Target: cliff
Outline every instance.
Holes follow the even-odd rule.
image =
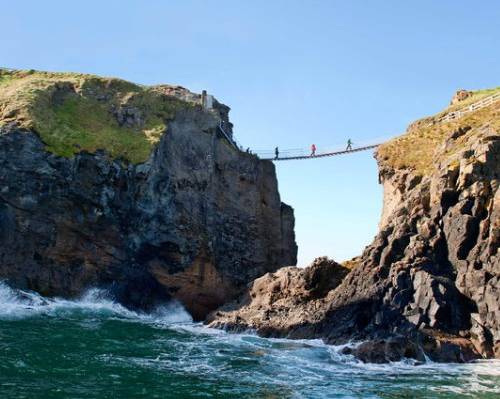
[[[77,74],[0,70],[0,277],[13,286],[31,289],[49,296],[74,296],[93,286],[108,288],[118,300],[129,306],[147,309],[172,297],[180,300],[196,319],[203,319],[209,311],[234,298],[253,279],[282,266],[295,264],[297,248],[295,243],[293,209],[281,203],[273,164],[237,150],[220,133],[218,127],[221,120],[230,136],[232,126],[228,119],[229,108],[215,100],[212,109],[202,109],[200,96],[178,86],[140,86],[117,79]]]
[[[235,330],[253,329],[262,335],[295,338],[322,338],[330,344],[345,344],[351,341],[365,341],[360,345],[347,346],[344,352],[353,354],[365,361],[384,362],[409,357],[423,359],[427,356],[440,361],[465,361],[480,357],[500,357],[500,195],[498,190],[500,173],[500,100],[450,121],[445,115],[496,91],[471,92],[438,115],[418,121],[410,126],[405,134],[379,147],[376,156],[384,189],[384,206],[379,233],[361,255],[343,266],[322,258],[306,269],[283,269],[256,280],[245,296],[209,316],[210,326]],[[303,282],[307,275],[317,275],[318,270],[324,270],[316,285],[305,287]],[[317,295],[309,294],[320,284],[327,286]]]

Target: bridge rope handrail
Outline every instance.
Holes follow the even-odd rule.
[[[368,146],[358,147],[353,147],[352,149],[348,149],[330,152],[326,152],[308,155],[303,155],[287,156],[283,157],[281,156],[277,158],[276,157],[272,158],[261,158],[264,160],[282,161],[287,160],[315,159],[318,158],[328,157],[347,154],[357,152],[364,151],[378,147],[381,144],[373,144]]]

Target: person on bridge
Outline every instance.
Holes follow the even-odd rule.
[[[315,144],[312,144],[311,147],[311,155],[310,155],[311,157],[315,156],[316,152],[316,148]]]
[[[279,150],[277,146],[275,149],[275,159],[276,161],[279,157]]]
[[[353,150],[352,149],[352,142],[350,138],[349,138],[347,142],[346,152],[347,151]]]

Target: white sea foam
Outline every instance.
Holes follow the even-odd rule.
[[[148,321],[152,321],[156,323],[162,324],[175,325],[184,325],[188,326],[193,324],[193,320],[189,313],[185,309],[179,302],[174,300],[162,305],[157,308],[152,312],[148,314],[143,314],[137,315],[142,319]]]
[[[93,314],[106,314],[112,316],[117,316],[126,319],[151,323],[172,324],[192,322],[192,318],[178,302],[174,301],[163,305],[150,313],[140,313],[128,309],[111,299],[107,291],[95,288],[89,290],[79,298],[72,300],[60,298],[46,298],[34,292],[15,289],[0,281],[0,319],[23,318],[42,314],[55,315],[68,314],[75,311]]]
[[[415,366],[415,361],[407,360],[386,364],[365,364],[341,352],[344,346],[330,346],[319,340],[294,340],[261,338],[253,334],[231,334],[220,331],[213,331],[199,324],[193,324],[186,326],[178,326],[177,329],[196,334],[196,338],[185,335],[169,339],[170,349],[165,350],[152,358],[133,358],[132,361],[139,367],[196,376],[204,375],[236,380],[240,383],[253,384],[257,379],[259,383],[292,388],[298,392],[305,390],[311,398],[328,397],[327,393],[331,386],[337,384],[347,387],[357,383],[359,389],[364,389],[375,381],[394,381],[395,386],[421,393],[429,389],[439,393],[452,393],[464,396],[473,392],[500,393],[500,388],[491,383],[492,379],[500,374],[500,361],[485,361],[469,364],[443,364],[430,362],[420,366]],[[130,358],[114,357],[115,362],[130,362]],[[241,371],[248,367],[252,372]],[[234,367],[243,369],[235,372]],[[175,356],[171,356],[171,351],[175,351]]]
[[[427,359],[425,363],[418,362],[414,359],[404,359],[400,361],[380,364],[370,363],[363,363],[352,355],[341,353],[345,347],[355,347],[362,342],[351,342],[341,345],[329,345],[318,339],[306,339],[292,340],[284,338],[261,338],[251,331],[240,333],[229,333],[222,330],[209,328],[200,323],[179,324],[175,329],[185,331],[200,336],[204,336],[206,340],[219,344],[223,343],[229,347],[248,348],[248,350],[261,351],[263,355],[273,358],[277,362],[286,356],[285,367],[298,370],[313,369],[320,365],[322,371],[334,374],[355,375],[387,375],[396,373],[400,375],[427,374],[445,374],[459,377],[466,374],[500,377],[500,360],[487,360],[464,364],[448,363],[438,363]],[[500,388],[494,388],[493,392],[500,392]],[[197,345],[200,341],[193,341],[192,345]]]
[[[136,366],[192,375],[215,375],[230,379],[234,378],[251,384],[257,378],[260,382],[277,386],[293,386],[300,392],[305,386],[312,397],[323,397],[310,391],[323,389],[334,381],[344,381],[348,387],[354,380],[361,384],[365,381],[398,379],[406,384],[416,384],[415,390],[429,389],[437,394],[444,392],[465,395],[471,392],[500,393],[500,388],[489,382],[500,376],[500,361],[482,361],[466,364],[445,364],[429,362],[418,366],[411,360],[385,364],[365,364],[341,352],[345,345],[339,346],[326,345],[322,340],[295,340],[262,338],[250,332],[235,334],[208,328],[200,323],[193,323],[191,318],[179,303],[171,302],[148,314],[131,311],[111,299],[106,291],[93,289],[78,299],[45,298],[33,292],[12,289],[7,284],[0,282],[0,319],[18,319],[37,316],[63,317],[70,319],[74,315],[90,320],[100,317],[118,319],[124,322],[144,323],[159,329],[173,330],[181,334],[156,338],[162,349],[153,357],[137,358],[108,354],[105,361],[122,363],[133,362]],[[252,368],[252,372],[241,371],[234,375],[233,363],[246,364]]]
[[[352,356],[341,352],[347,346],[355,346],[360,343],[351,343],[335,346],[326,344],[321,340],[291,340],[259,337],[252,333],[234,334],[217,331],[198,325],[192,324],[184,329],[205,337],[204,341],[196,340],[182,344],[190,346],[185,352],[192,354],[195,345],[199,353],[195,364],[207,367],[206,360],[218,355],[216,348],[222,346],[228,348],[220,357],[234,356],[241,360],[259,359],[272,373],[259,376],[261,380],[271,384],[280,384],[291,376],[307,386],[319,386],[329,380],[339,378],[349,380],[356,378],[362,380],[381,379],[381,380],[398,378],[407,381],[418,381],[418,385],[415,389],[426,389],[427,382],[433,381],[437,386],[428,389],[445,392],[454,392],[458,391],[462,394],[473,392],[500,393],[500,387],[488,385],[484,379],[489,377],[494,378],[500,376],[500,360],[487,360],[464,364],[437,363],[430,361],[424,364],[418,363],[413,359],[405,359],[401,361],[382,364],[363,363]],[[449,379],[449,385],[438,383],[441,378]],[[462,381],[463,385],[458,387],[454,385],[456,380]],[[163,359],[157,360],[164,366],[169,362]],[[211,371],[217,373],[224,373],[223,369]],[[170,368],[175,368],[177,364],[170,364]]]

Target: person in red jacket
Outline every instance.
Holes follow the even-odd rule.
[[[309,156],[315,156],[316,151],[316,147],[315,144],[312,144],[311,147],[311,155]]]

